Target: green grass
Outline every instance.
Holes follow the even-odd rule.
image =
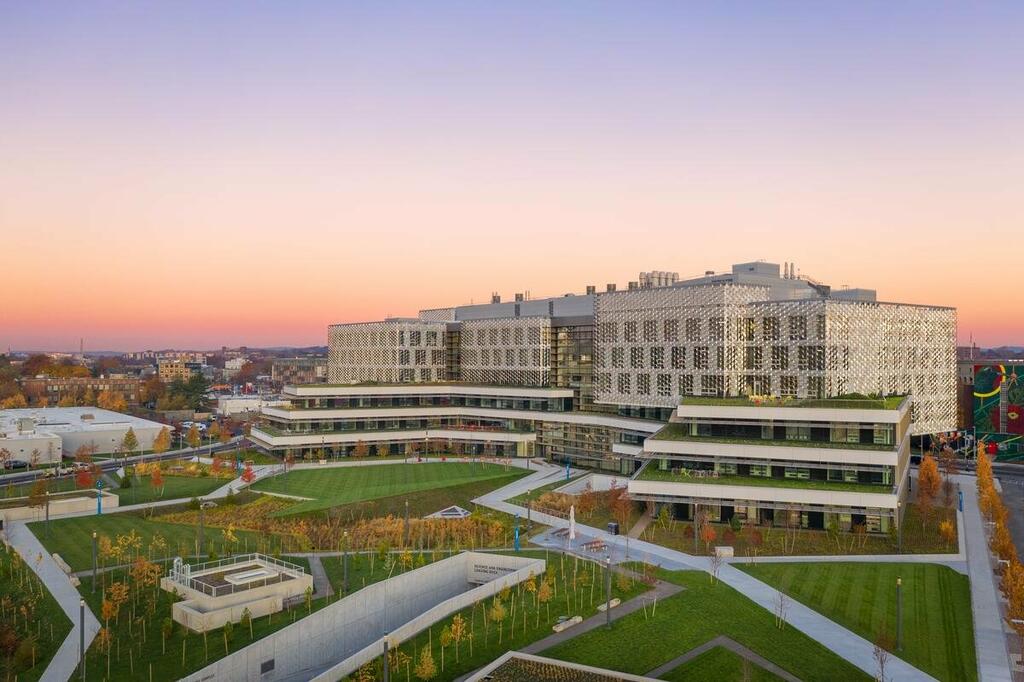
[[[737,566],[871,641],[875,641],[882,629],[895,638],[896,626],[896,578],[902,577],[903,603],[903,651],[895,654],[940,680],[975,680],[977,676],[968,578],[947,567],[933,564],[853,563],[788,563]]]
[[[75,572],[92,568],[92,547],[91,538],[93,531],[108,537],[113,541],[120,535],[127,535],[133,531],[141,537],[143,549],[147,549],[156,533],[163,538],[167,546],[163,553],[172,557],[176,555],[191,556],[195,555],[198,530],[196,526],[163,522],[146,518],[140,513],[123,512],[119,513],[68,518],[51,521],[51,534],[47,536],[45,520],[28,524],[30,529],[39,539],[49,552],[58,552]],[[237,551],[281,551],[280,538],[255,532],[238,530],[234,532],[238,539]],[[206,527],[204,535],[207,551],[212,547],[220,556],[226,553],[221,529]],[[153,558],[159,558],[162,552],[154,551]]]
[[[325,468],[313,470],[296,470],[258,482],[251,487],[255,490],[315,498],[296,505],[278,515],[294,515],[374,499],[414,493],[424,490],[456,486],[475,481],[501,478],[510,472],[504,467],[492,464],[454,462],[446,463],[391,464],[385,465]]]
[[[717,682],[741,682],[744,678],[744,658],[730,649],[720,646],[716,646],[663,675],[660,679],[670,682],[702,682],[713,679]],[[749,682],[774,682],[782,678],[750,662],[748,669],[750,674],[748,678]]]
[[[585,618],[596,613],[596,606],[602,602],[601,580],[603,575],[600,569],[591,574],[595,567],[594,563],[536,550],[526,550],[518,555],[547,559],[547,573],[557,585],[555,593],[547,604],[538,605],[525,590],[512,590],[517,595],[514,633],[512,628],[511,599],[505,600],[506,617],[501,626],[500,641],[498,622],[489,622],[485,629],[483,609],[491,609],[493,603],[490,598],[459,613],[473,634],[472,654],[468,641],[461,642],[457,662],[454,643],[444,651],[444,670],[441,672],[441,657],[440,634],[444,627],[449,626],[456,614],[437,623],[411,640],[401,643],[398,649],[413,657],[429,644],[438,673],[437,680],[451,680],[482,667],[507,651],[519,649],[552,633],[551,627],[556,623],[560,615],[579,615]],[[647,590],[640,581],[634,580],[627,586],[618,584],[618,580],[613,580],[613,595],[624,601]],[[577,576],[592,575],[597,579],[592,590],[590,580],[581,579],[577,588],[567,587],[566,579],[575,571]],[[399,671],[392,671],[393,679],[406,680],[404,665]]]
[[[15,552],[4,545],[0,555],[0,598],[6,605],[0,619],[0,632],[10,628],[5,634],[5,639],[13,634],[21,651],[9,658],[0,653],[0,670],[4,680],[13,679],[30,682],[41,678],[49,662],[71,629],[71,623],[50,593],[31,569]],[[27,618],[19,611],[23,605],[32,609]]]
[[[7,483],[0,486],[0,499],[5,499],[13,497],[29,496],[34,483],[23,483],[17,484]],[[47,488],[51,493],[60,492],[66,492],[76,490],[76,486],[74,477],[66,477],[57,479],[47,479]]]
[[[350,593],[388,577],[390,568],[374,554],[352,552],[349,556],[348,576]],[[336,592],[342,593],[344,583],[343,557],[339,556],[323,556],[321,562],[329,581]],[[449,556],[447,552],[434,552],[428,550],[421,552],[410,552],[414,569]],[[402,567],[399,562],[390,573],[392,577],[401,574]],[[400,554],[396,552],[391,560],[396,561]],[[289,557],[283,557],[287,560],[295,560]]]
[[[182,498],[189,499],[206,495],[230,482],[226,479],[207,477],[173,476],[164,474],[162,488],[154,488],[151,484],[151,476],[135,476],[129,488],[121,488],[115,491],[119,495],[119,505],[139,504],[162,500],[170,500]]]
[[[716,478],[709,476],[704,477],[684,476],[674,473],[670,470],[661,470],[656,466],[648,465],[641,472],[636,480],[699,484],[706,485],[743,485],[763,487],[790,488],[852,492],[891,494],[894,488],[890,485],[867,484],[838,481],[731,475],[720,475]]]
[[[728,636],[803,680],[870,680],[866,674],[795,628],[778,629],[773,615],[724,583],[711,584],[708,573],[692,571],[671,572],[657,569],[657,577],[685,586],[685,591],[658,602],[655,613],[641,611],[632,613],[615,622],[611,630],[600,629],[582,634],[542,653],[546,656],[642,675],[719,635]]]
[[[818,408],[843,409],[877,409],[892,410],[898,408],[904,400],[906,396],[889,396],[881,398],[858,397],[842,398],[823,398],[819,399],[811,398],[784,398],[774,397],[756,403],[747,397],[713,397],[685,396],[680,404],[689,405],[718,406],[781,407]]]
[[[742,526],[739,533],[732,535],[728,524],[712,523],[717,535],[713,544],[734,546],[736,556],[776,556],[787,555],[800,556],[886,554],[897,554],[899,549],[896,534],[857,534],[846,532],[834,533],[822,530],[801,529],[788,532],[784,526],[752,525]],[[956,527],[957,522],[955,509],[935,506],[931,520],[926,527],[922,526],[917,504],[906,504],[903,522],[902,554],[943,554],[957,551],[956,543],[947,546],[937,531],[940,521],[948,520]],[[692,521],[671,521],[664,526],[655,519],[643,532],[641,539],[688,553],[707,554],[704,543],[694,546]],[[759,547],[752,541],[758,533],[762,541]]]

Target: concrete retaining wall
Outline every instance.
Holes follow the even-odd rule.
[[[50,497],[50,519],[63,515],[74,513],[96,511],[96,499],[91,493],[87,496],[71,494]],[[6,522],[19,520],[30,521],[41,521],[46,519],[46,506],[34,507],[27,506],[28,498],[24,497],[26,506],[22,506],[0,509],[0,517]],[[119,506],[119,496],[102,490],[102,506],[104,510],[116,508]]]
[[[389,641],[396,643],[406,640],[441,619],[501,590],[544,571],[544,560],[486,553],[464,552],[452,557],[369,586],[184,678],[190,682],[257,680],[263,682],[286,680],[338,680],[382,652],[384,633],[391,633]],[[478,586],[473,583],[489,580]]]

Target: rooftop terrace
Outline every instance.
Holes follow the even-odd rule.
[[[780,407],[871,410],[897,410],[908,396],[889,396],[873,397],[857,395],[818,399],[765,396],[710,397],[686,396],[681,401],[682,405],[741,407]]]

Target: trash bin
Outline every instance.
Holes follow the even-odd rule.
[[[610,534],[615,535],[619,534],[619,523],[614,521],[607,524],[607,529]]]

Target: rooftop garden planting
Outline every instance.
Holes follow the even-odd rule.
[[[895,445],[853,442],[801,440],[779,440],[773,439],[692,435],[689,431],[688,425],[679,423],[669,423],[650,438],[653,440],[665,440],[718,443],[727,444],[747,444],[783,447],[805,447],[890,451],[897,449]]]
[[[830,398],[802,398],[770,396],[707,397],[703,396],[685,396],[680,404],[689,405],[743,407],[786,407],[809,408],[893,410],[898,409],[907,396],[883,396],[852,393]]]

